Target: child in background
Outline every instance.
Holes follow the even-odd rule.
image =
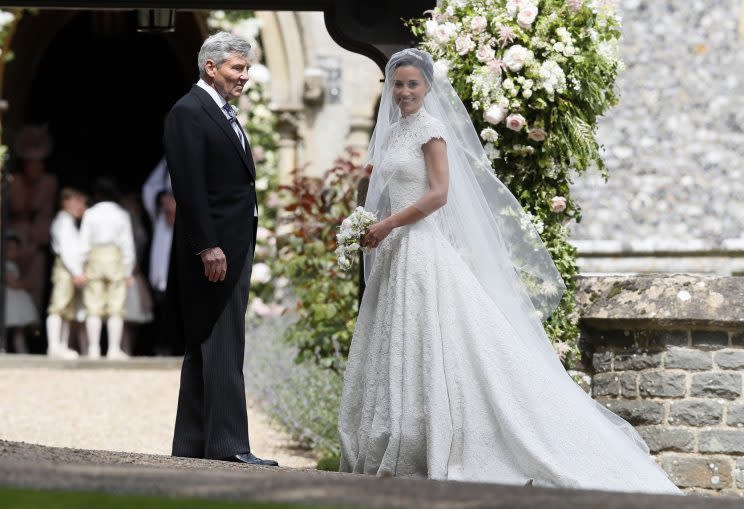
[[[30,325],[38,323],[39,318],[37,309],[28,290],[28,284],[22,279],[18,265],[18,261],[22,254],[20,237],[11,231],[7,235],[6,288],[6,327],[14,329],[13,335],[14,349],[16,353],[28,353],[28,347],[25,334],[25,328]]]
[[[108,334],[108,349],[106,355],[108,359],[121,360],[129,357],[121,348],[121,342],[123,331],[123,317],[127,286],[132,285],[132,273],[135,261],[134,243],[130,216],[117,202],[120,195],[115,180],[110,177],[99,177],[96,182],[94,192],[95,205],[86,210],[81,223],[80,235],[82,256],[84,260],[84,272],[87,280],[82,293],[86,311],[86,328],[89,342],[88,353],[89,358],[99,358],[101,354],[100,343],[101,331],[104,318]]]
[[[46,323],[48,343],[47,355],[71,360],[78,357],[77,352],[69,348],[68,341],[71,321],[75,320],[79,293],[78,289],[82,287],[86,280],[84,275],[79,232],[76,223],[84,214],[86,207],[86,195],[80,191],[69,187],[62,189],[60,197],[61,209],[53,220],[50,231],[52,249],[55,255],[55,260],[52,272],[52,280],[53,286],[47,313]]]

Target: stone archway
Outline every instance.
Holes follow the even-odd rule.
[[[309,174],[319,174],[330,167],[333,161],[347,146],[363,153],[366,149],[374,122],[375,106],[381,87],[377,85],[382,76],[376,64],[340,46],[331,37],[326,26],[326,20],[319,13],[297,12],[257,11],[256,16],[262,23],[262,37],[265,62],[272,75],[271,87],[272,109],[278,114],[279,152],[279,176],[285,183],[293,169],[304,168]],[[339,87],[339,96],[336,101],[329,99],[328,89],[335,86]],[[337,65],[335,82],[328,77],[334,72],[322,66]]]

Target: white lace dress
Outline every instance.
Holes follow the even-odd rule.
[[[339,416],[342,471],[392,476],[523,484],[532,479],[536,485],[627,491],[679,493],[655,461],[609,420],[563,370],[560,377],[549,377],[539,361],[519,339],[511,326],[446,239],[439,232],[433,215],[415,223],[395,229],[380,245],[364,294],[350,352]],[[389,187],[393,214],[413,204],[429,189],[421,145],[433,138],[444,137],[442,124],[422,110],[405,118],[392,128],[389,147],[377,172],[396,172]]]

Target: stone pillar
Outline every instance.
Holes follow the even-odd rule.
[[[279,185],[285,185],[291,183],[293,171],[298,168],[301,157],[299,153],[300,145],[300,138],[301,112],[285,110],[278,113],[277,130],[279,135],[278,150],[278,158],[277,169],[279,177]]]
[[[690,492],[744,496],[744,278],[730,277],[676,275],[672,276],[650,275],[619,277],[581,277],[578,299],[582,312],[582,350],[588,355],[593,372],[591,394],[608,408],[632,423],[645,439],[657,460],[676,484]]]

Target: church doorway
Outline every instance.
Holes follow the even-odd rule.
[[[3,78],[3,97],[10,105],[4,121],[4,138],[12,144],[13,135],[25,124],[46,125],[54,143],[54,149],[47,163],[47,171],[56,175],[61,186],[70,185],[86,190],[95,177],[102,175],[116,175],[123,192],[139,192],[144,181],[162,156],[162,131],[164,115],[178,98],[185,93],[197,77],[195,58],[206,30],[202,16],[184,12],[179,13],[178,31],[171,33],[141,33],[136,31],[135,11],[41,11],[35,15],[26,15],[20,22],[11,47],[16,57],[6,66]]]

